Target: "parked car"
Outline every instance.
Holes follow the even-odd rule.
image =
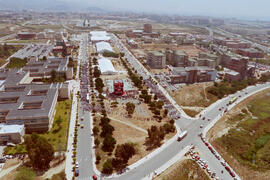
[[[97,180],[97,176],[95,174],[92,176],[93,180]]]
[[[79,176],[79,169],[77,167],[75,170],[75,175],[76,177]]]

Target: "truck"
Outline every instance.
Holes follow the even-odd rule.
[[[187,136],[187,131],[186,130],[181,133],[180,134],[177,140],[177,141],[181,141],[183,139]]]

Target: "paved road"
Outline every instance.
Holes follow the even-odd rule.
[[[94,157],[92,157],[93,153],[92,154],[93,144],[93,139],[91,138],[92,126],[92,117],[90,111],[86,110],[88,105],[92,102],[87,102],[82,98],[86,95],[81,92],[81,95],[78,114],[79,122],[81,125],[78,130],[78,138],[77,155],[77,159],[79,167],[79,176],[75,179],[84,180],[89,180],[89,179],[94,173],[94,169],[93,165]],[[80,54],[79,59],[80,57],[82,65],[81,78],[81,84],[85,84],[88,88],[88,89],[84,89],[81,85],[81,90],[86,90],[88,94],[89,93],[89,79],[88,75],[89,71],[88,62],[88,35],[86,34],[82,34],[82,40],[80,46],[81,46],[80,50]],[[84,126],[85,127],[81,128],[83,124]]]

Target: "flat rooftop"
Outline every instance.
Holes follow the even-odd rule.
[[[24,127],[24,125],[8,125],[0,124],[0,135],[2,134],[15,133],[19,133],[23,131]]]

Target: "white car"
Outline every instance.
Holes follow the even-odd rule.
[[[203,128],[203,125],[200,125],[200,128]]]
[[[76,163],[75,167],[78,168],[79,168],[79,165],[77,160]]]

